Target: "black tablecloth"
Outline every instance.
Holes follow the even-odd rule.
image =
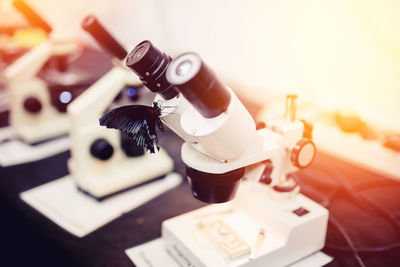
[[[25,203],[19,197],[19,193],[68,174],[67,163],[69,151],[40,161],[0,169],[0,203],[2,212],[0,226],[2,249],[0,266],[134,266],[123,251],[128,248],[161,236],[161,221],[205,205],[192,197],[189,185],[185,183],[136,209],[129,212],[103,227],[82,238],[78,238],[65,231]],[[338,179],[335,170],[345,177],[358,193],[376,202],[396,216],[400,214],[400,187],[398,183],[320,153],[311,167],[299,172],[296,176],[305,194],[327,206],[330,211],[330,216],[344,228],[356,247],[368,252],[359,252],[366,266],[398,266],[400,259],[400,250],[398,245],[379,253],[370,250],[400,242],[400,229],[373,209],[369,210],[369,204],[348,193]],[[348,250],[348,246],[335,225],[329,222],[326,246],[323,251],[336,258],[328,266],[358,266],[353,256]],[[180,150],[181,142],[171,131],[160,135],[160,142],[175,160],[175,171],[184,174],[184,166],[180,159]]]

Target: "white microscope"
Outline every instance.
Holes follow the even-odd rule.
[[[52,102],[52,97],[50,91],[46,82],[37,76],[38,73],[49,59],[53,56],[60,58],[60,67],[63,67],[63,58],[72,53],[77,52],[80,48],[77,40],[56,33],[52,33],[45,42],[25,54],[18,59],[5,70],[5,75],[9,92],[10,104],[10,124],[18,136],[27,143],[37,143],[55,137],[62,135],[67,133],[69,126],[68,119],[66,113],[59,110]],[[31,23],[42,28],[49,34],[52,30],[50,26],[32,9],[27,4],[20,0],[12,2],[16,8],[22,12]],[[67,105],[72,101],[75,96],[73,92],[67,90],[60,93],[57,100],[60,105]],[[63,77],[73,79],[75,77]]]
[[[107,130],[99,125],[99,118],[110,106],[124,88],[130,87],[132,93],[139,94],[138,89],[143,85],[135,74],[126,68],[123,64],[127,52],[118,42],[99,22],[93,15],[89,15],[82,21],[82,27],[106,50],[114,56],[114,67],[69,105],[67,110],[71,125],[70,135],[71,141],[71,157],[68,164],[71,175],[79,187],[93,196],[100,199],[117,192],[164,175],[173,170],[173,161],[164,150],[154,155],[144,152],[143,148],[139,147],[126,136],[115,130]]]
[[[168,220],[162,223],[162,236],[169,254],[183,266],[286,266],[319,250],[324,246],[328,219],[328,210],[299,193],[299,187],[289,175],[299,168],[307,167],[314,159],[316,148],[302,122],[296,119],[296,95],[288,95],[285,118],[267,123],[266,127],[256,130],[256,126],[251,116],[230,88],[224,87],[196,53],[186,53],[172,60],[153,46],[149,41],[143,41],[128,56],[127,65],[138,74],[145,85],[153,85],[153,91],[159,94],[154,101],[171,108],[168,113],[161,116],[162,121],[185,141],[181,149],[181,157],[187,167],[186,172],[194,196],[203,202],[223,204],[213,204]]]

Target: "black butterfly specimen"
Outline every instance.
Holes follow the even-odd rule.
[[[156,126],[162,131],[164,131],[164,126],[160,119],[162,109],[157,102],[153,102],[153,106],[133,105],[119,107],[105,113],[100,119],[100,125],[108,128],[112,128],[127,132],[129,136],[135,140],[138,146],[143,147],[153,153],[155,152],[155,145],[159,151],[158,140],[156,130]]]

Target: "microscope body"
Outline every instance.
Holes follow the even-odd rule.
[[[54,55],[65,55],[74,51],[78,48],[75,40],[67,39],[60,39],[56,38],[51,38],[18,59],[6,69],[5,73],[10,100],[10,124],[15,130],[18,136],[27,143],[36,143],[44,140],[62,135],[67,133],[69,126],[66,114],[58,111],[52,104],[49,89],[45,82],[36,75],[50,57]]]
[[[328,217],[328,211],[313,201],[299,193],[299,188],[293,180],[287,179],[288,175],[296,171],[307,156],[298,155],[297,145],[304,141],[304,125],[301,121],[284,118],[268,122],[265,128],[256,130],[255,123],[248,112],[230,89],[231,102],[227,110],[216,118],[208,119],[201,116],[194,107],[187,103],[181,95],[178,99],[165,101],[165,105],[177,104],[174,113],[161,117],[165,124],[173,130],[186,141],[182,146],[181,153],[182,160],[188,167],[210,175],[218,175],[214,178],[245,167],[243,180],[238,187],[236,197],[227,203],[210,205],[165,221],[162,225],[162,235],[168,251],[182,264],[190,263],[197,266],[285,266],[319,250],[324,246]],[[272,163],[273,168],[268,174],[268,185],[260,180],[266,172],[266,162]],[[193,187],[194,179],[188,174],[194,196],[198,193]]]
[[[70,120],[71,156],[68,163],[69,170],[78,187],[98,199],[166,174],[173,169],[173,161],[162,148],[157,154],[146,153],[136,156],[128,156],[121,146],[121,137],[119,131],[107,129],[100,126],[98,120],[120,92],[127,85],[137,85],[142,83],[137,77],[122,66],[117,65],[90,87],[68,106],[68,115]]]
[[[172,60],[169,56],[154,47],[150,41],[143,41],[137,45],[127,57],[127,66],[135,72],[149,89],[158,94],[154,100],[159,106],[162,112],[160,118],[172,130],[185,141],[181,148],[181,157],[186,166],[186,174],[194,197],[208,203],[216,203],[162,222],[162,236],[169,254],[183,266],[286,266],[322,248],[324,244],[328,215],[327,210],[299,193],[299,187],[289,175],[299,168],[307,167],[314,158],[316,149],[304,124],[295,118],[295,94],[287,97],[285,118],[267,123],[265,127],[258,129],[252,117],[231,89],[224,86],[196,53],[185,53]]]

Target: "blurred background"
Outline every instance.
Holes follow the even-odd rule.
[[[80,23],[84,16],[90,13],[97,15],[126,47],[131,48],[144,39],[149,39],[173,56],[185,51],[197,51],[221,77],[231,84],[237,85],[234,89],[258,103],[268,102],[270,94],[290,91],[300,92],[302,99],[310,99],[315,104],[326,109],[342,109],[355,111],[368,120],[389,121],[389,125],[400,121],[400,35],[396,34],[400,31],[400,2],[393,0],[372,1],[318,0],[296,1],[292,0],[276,1],[251,0],[243,2],[239,0],[221,1],[206,0],[200,1],[190,1],[178,0],[160,1],[116,0],[112,4],[105,0],[28,0],[27,2],[45,17],[56,30],[75,32],[86,42],[93,42],[80,28]],[[1,26],[25,27],[23,16],[12,10],[10,0],[1,0]]]
[[[360,251],[368,253],[390,240],[398,252],[398,224],[392,224],[399,217],[398,190],[400,175],[400,2],[396,0],[279,0],[206,0],[198,1],[174,0],[24,0],[53,28],[51,33],[27,20],[21,12],[13,7],[12,0],[0,0],[0,127],[8,126],[8,111],[11,105],[6,88],[5,70],[20,57],[38,47],[53,35],[62,34],[77,37],[80,48],[70,55],[59,57],[50,54],[33,78],[38,77],[46,82],[45,90],[51,93],[51,104],[57,108],[57,116],[66,115],[66,105],[97,80],[112,67],[111,58],[81,27],[82,19],[93,13],[128,51],[144,40],[151,40],[154,45],[172,57],[188,51],[196,51],[216,73],[220,79],[236,92],[257,121],[266,121],[283,115],[286,93],[298,93],[298,117],[309,121],[319,153],[311,169],[301,171],[302,189],[307,194],[308,185],[313,185],[322,196],[337,197],[329,209],[330,213],[338,216],[350,233]],[[201,205],[193,200],[187,187],[183,187],[137,211],[133,211],[120,221],[84,239],[75,239],[60,230],[31,210],[18,198],[19,193],[68,174],[67,161],[70,156],[69,151],[54,157],[24,164],[0,168],[0,201],[11,215],[7,226],[1,229],[16,228],[9,234],[8,241],[18,249],[21,243],[13,236],[19,234],[28,249],[43,236],[49,239],[44,249],[55,247],[69,258],[75,257],[89,267],[93,257],[114,266],[112,260],[117,257],[127,261],[122,249],[155,237],[160,234],[160,222]],[[175,162],[175,171],[184,173],[184,166],[180,159],[180,139],[173,140],[170,132],[163,143]],[[375,200],[389,211],[370,213],[370,202],[359,198],[363,194]],[[345,242],[331,227],[328,231],[327,244],[339,244],[339,252]],[[9,140],[0,136],[0,159],[11,155],[13,150],[16,158],[20,157],[15,149],[4,149]],[[370,257],[371,266],[381,265],[384,256]],[[332,266],[354,266],[354,261],[347,259]],[[72,92],[67,102],[59,98],[64,91]],[[33,120],[29,110],[23,116],[26,122]],[[139,225],[136,220],[144,217],[147,224]],[[42,260],[39,245],[34,254]],[[338,171],[347,176],[338,182]],[[155,219],[154,210],[164,211]],[[118,230],[135,229],[115,235]],[[106,244],[106,249],[98,248],[98,244]],[[345,187],[349,181],[355,188]],[[71,65],[65,70],[64,62]],[[392,256],[388,261],[397,262]],[[26,148],[25,155],[32,152]],[[69,149],[69,142],[63,150]],[[38,146],[26,144],[29,148]],[[359,208],[362,201],[364,209]],[[22,142],[18,135],[15,139]]]

